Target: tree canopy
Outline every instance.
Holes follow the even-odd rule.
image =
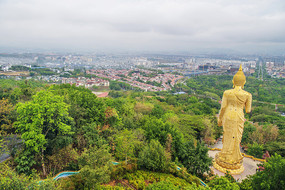
[[[68,106],[64,102],[62,97],[54,95],[50,92],[46,91],[40,91],[34,96],[32,100],[24,103],[19,103],[17,106],[17,110],[18,116],[16,124],[17,131],[21,133],[25,144],[25,150],[31,154],[40,154],[42,158],[42,162],[43,172],[45,176],[46,174],[44,163],[44,153],[50,140],[54,138],[59,135],[69,134],[71,130],[71,126],[69,125],[72,120],[68,113]],[[21,164],[26,165],[22,161]]]

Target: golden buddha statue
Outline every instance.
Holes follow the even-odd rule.
[[[218,125],[223,127],[223,147],[221,152],[217,153],[214,160],[213,165],[215,168],[224,173],[228,171],[232,174],[239,174],[244,171],[243,162],[243,157],[240,151],[240,144],[241,140],[245,121],[243,109],[248,113],[251,111],[252,96],[250,93],[243,90],[244,85],[246,82],[246,78],[242,70],[242,66],[241,64],[239,70],[233,78],[233,89],[225,91],[223,95],[221,107],[218,119]]]

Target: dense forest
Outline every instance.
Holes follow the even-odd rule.
[[[280,115],[285,113],[285,79],[275,79],[259,80],[253,77],[248,77],[245,90],[253,94],[253,109],[251,113],[247,114],[242,143],[248,154],[261,158],[266,151],[272,156],[263,164],[263,170],[241,182],[236,182],[229,173],[224,177],[213,176],[210,170],[213,161],[208,155],[208,145],[214,144],[217,138],[222,135],[222,128],[217,126],[216,116],[220,108],[220,101],[224,90],[232,88],[232,76],[201,76],[191,78],[175,86],[172,91],[152,92],[144,92],[133,90],[126,84],[113,82],[110,87],[109,98],[98,98],[88,89],[67,84],[53,85],[31,80],[0,80],[0,149],[12,157],[0,164],[0,189],[7,189],[182,189],[278,189],[285,186],[284,172],[285,168],[285,117]],[[51,177],[62,171],[80,171],[75,175],[55,181]],[[206,183],[207,187],[201,186],[200,178]],[[186,92],[183,94],[175,94],[180,91]]]

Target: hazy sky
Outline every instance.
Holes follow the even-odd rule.
[[[285,53],[285,0],[0,0],[0,46],[4,47],[66,49],[85,50],[159,51],[186,51],[214,49],[230,49],[242,52],[271,52]]]

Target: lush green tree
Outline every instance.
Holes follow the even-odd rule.
[[[275,152],[276,153],[282,156],[283,157],[285,157],[285,142],[283,141],[279,142],[277,141],[273,141],[275,142],[270,142],[265,144],[264,147],[265,150],[269,150],[268,151],[272,156]]]
[[[67,84],[64,84],[60,85],[55,85],[51,86],[49,90],[51,90],[54,94],[58,94],[64,97],[65,104],[66,103],[70,105],[68,111],[70,115],[74,120],[76,125],[76,128],[80,128],[85,125],[96,122],[97,124],[101,124],[104,123],[105,119],[105,106],[103,100],[96,97],[97,96],[90,91],[90,90],[83,87],[77,87],[74,85]]]
[[[23,174],[18,174],[11,168],[7,165],[1,162],[0,167],[0,189],[9,190],[26,190],[35,189],[39,190],[43,189],[48,190],[52,190],[57,189],[56,183],[53,179],[49,178],[39,183],[40,179],[36,174],[29,176],[27,176]]]
[[[13,108],[12,104],[9,103],[8,99],[4,99],[0,100],[0,134],[5,135],[15,132],[14,131],[12,127],[11,114],[12,113],[14,108]]]
[[[165,111],[163,110],[162,106],[161,106],[157,104],[155,104],[154,108],[152,110],[151,115],[156,116],[154,117],[160,118],[164,115]]]
[[[38,68],[33,71],[35,71],[41,75],[54,75],[57,73],[48,68]]]
[[[271,124],[267,125],[258,125],[256,122],[254,125],[256,129],[251,133],[249,134],[249,138],[253,141],[251,142],[255,142],[259,144],[265,144],[269,142],[275,141],[277,139],[279,132],[279,131],[278,127]]]
[[[167,160],[164,148],[163,147],[157,140],[151,140],[149,144],[146,146],[144,148],[140,153],[138,159],[138,163],[140,167],[140,168],[145,169],[152,171],[166,171],[168,166]]]
[[[120,91],[111,90],[108,95],[111,97],[116,98],[118,98],[124,96],[124,92]]]
[[[15,163],[17,163],[16,170],[17,168],[18,173],[23,173],[29,175],[32,173],[31,169],[36,163],[35,153],[36,154],[33,150],[28,150],[30,149],[26,148],[22,150],[21,151],[21,152],[17,154],[15,159]]]
[[[82,127],[82,130],[84,138],[86,142],[87,143],[84,143],[87,147],[96,145],[97,147],[101,147],[102,145],[107,144],[106,140],[101,136],[100,136],[98,128],[101,127],[96,123],[92,123]]]
[[[146,189],[168,190],[191,190],[205,190],[210,188],[202,186],[201,185],[199,181],[199,185],[190,181],[185,181],[177,177],[175,178],[172,176],[168,174],[164,174],[160,173],[161,176],[157,176],[156,178],[158,179],[153,178],[153,177],[155,173],[153,171],[146,180],[149,181],[148,179],[152,180],[150,181],[151,183],[154,179],[154,183],[151,184],[146,187]],[[141,189],[140,186],[139,189]]]
[[[247,82],[245,86],[246,90],[253,94],[253,98],[254,100],[270,102],[284,104],[285,102],[284,98],[285,94],[284,79],[275,79],[271,78],[270,80],[259,80],[253,77],[247,77]],[[189,88],[189,92],[194,92],[197,94],[202,94],[208,92],[214,93],[221,97],[223,92],[227,89],[232,89],[232,76],[228,75],[208,75],[206,76],[202,76],[192,77],[185,82]]]
[[[238,190],[240,189],[237,183],[235,182],[230,182],[226,177],[220,176],[222,177],[216,177],[208,183],[209,187],[214,190]]]
[[[167,103],[171,105],[176,105],[177,101],[176,97],[174,96],[169,96],[167,99]]]
[[[203,136],[203,132],[205,131],[206,127],[204,121],[203,123],[204,118],[203,116],[197,115],[190,115],[182,114],[184,115],[180,115],[179,122],[179,128],[185,133],[187,133],[184,135],[187,135],[189,140],[193,137],[198,140],[200,140]]]
[[[212,164],[212,159],[209,157],[208,152],[208,148],[203,144],[205,143],[201,143],[198,141],[196,147],[193,141],[187,141],[189,142],[185,142],[181,148],[179,154],[178,152],[179,157],[178,157],[180,162],[182,163],[184,167],[186,167],[188,172],[199,176],[203,175],[204,172],[208,172],[210,171],[210,167]]]
[[[186,111],[194,113],[196,115],[208,115],[213,114],[213,109],[212,111],[211,105],[205,102],[200,102],[192,104],[191,104],[186,107]],[[210,102],[212,101],[207,101]]]
[[[28,186],[28,189],[45,190],[49,190],[60,189],[60,187],[57,182],[58,181],[56,181],[52,178],[48,178],[42,181],[39,179],[41,178],[36,178],[38,179],[34,180],[32,184]],[[41,182],[39,183],[40,180]]]
[[[280,113],[275,112],[273,107],[270,111],[271,112],[264,111],[263,112],[263,108],[268,109],[267,107],[262,107],[264,106],[260,107],[254,108],[254,110],[259,109],[261,109],[262,111],[261,113],[257,112],[258,113],[253,113],[251,117],[249,118],[254,122],[258,122],[262,124],[265,124],[270,123],[278,126],[279,129],[284,129],[285,127],[285,118],[280,115]]]
[[[198,102],[198,98],[194,96],[190,96],[188,100],[188,103],[192,104],[193,103],[197,103]]]
[[[75,170],[79,170],[77,162],[79,157],[79,155],[76,150],[77,149],[72,148],[72,144],[69,145],[61,149],[54,151],[52,155],[47,155],[46,158],[47,161],[46,164],[47,173],[52,173],[55,175],[57,172],[65,170],[71,170],[69,169]]]
[[[115,139],[114,140],[116,148],[115,155],[117,159],[121,160],[125,160],[126,164],[127,164],[128,159],[135,159],[138,155],[138,153],[142,148],[144,144],[144,131],[142,130],[128,130],[126,129],[122,131],[115,135]]]
[[[147,140],[155,139],[159,141],[162,145],[164,145],[166,141],[167,135],[170,131],[171,126],[169,123],[165,123],[161,120],[163,119],[158,119],[155,117],[150,117],[146,122],[144,125],[144,128],[146,132],[146,136]]]
[[[125,117],[131,117],[133,116],[135,112],[134,111],[135,101],[129,97],[125,98],[119,97],[121,98],[108,98],[104,100],[107,106],[109,106],[116,109],[119,115]],[[134,94],[133,92],[132,94]]]
[[[16,86],[16,88],[14,87],[12,92],[10,94],[10,101],[14,104],[15,104],[19,101],[26,101],[31,100],[32,96],[37,92],[37,88],[40,87],[41,87],[45,86],[37,81],[29,80],[21,80]]]
[[[177,186],[176,186],[172,183],[168,181],[162,181],[155,183],[151,184],[145,188],[147,189],[145,190],[171,190],[169,189],[174,190],[179,190],[181,189]]]
[[[245,178],[247,179],[242,180],[242,182],[238,184],[240,188],[240,190],[253,190],[252,184],[252,180],[249,178]]]
[[[130,90],[134,88],[130,85],[126,83],[117,81],[110,81],[110,86],[108,87],[112,90],[117,90],[117,91],[122,89],[123,90]]]
[[[220,100],[220,97],[216,94],[211,92],[205,91],[204,93],[206,97],[208,97],[215,100]]]
[[[39,155],[41,158],[43,173],[43,175],[46,175],[46,171],[44,163],[45,153],[47,146],[48,141],[52,139],[58,135],[70,134],[71,126],[67,124],[73,119],[68,116],[68,107],[63,101],[63,97],[55,95],[48,91],[40,91],[35,95],[31,101],[24,103],[19,103],[17,106],[17,110],[18,116],[16,124],[17,129],[21,134],[25,144],[25,148],[24,153],[26,150],[26,156],[31,155]],[[22,167],[29,164],[24,161],[19,163],[18,168],[20,172]],[[19,158],[22,160],[23,158]]]
[[[172,138],[172,141],[171,150],[174,157],[177,156],[176,154],[181,146],[183,142],[184,138],[182,132],[181,132],[174,126],[168,122],[163,122],[162,118],[158,119],[155,117],[151,117],[149,118],[148,118],[143,127],[143,128],[146,132],[145,133],[146,138],[149,142],[152,139],[158,140],[159,141],[161,145],[165,146],[168,135],[170,134]]]
[[[257,158],[262,158],[263,154],[263,145],[260,145],[256,143],[255,143],[251,145],[249,145],[247,153],[250,155],[251,155]]]
[[[252,111],[251,115],[254,116],[262,114],[267,115],[278,116],[278,112],[277,114],[274,109],[276,108],[266,105],[261,105],[256,107],[252,110]]]
[[[0,149],[3,153],[6,149],[6,147],[4,143],[4,139],[2,134],[0,132]]]
[[[177,95],[177,101],[181,104],[182,104],[188,101],[189,96],[186,92],[185,94],[181,94]]]
[[[13,65],[12,67],[11,65],[11,70],[16,71],[29,71],[30,69],[30,68],[25,66],[19,65]]]
[[[216,139],[222,134],[222,130],[221,127],[217,126],[216,119],[217,118],[213,117],[206,116],[202,119],[203,125],[204,123],[205,128],[202,132],[202,137],[205,143],[209,145],[214,144]]]
[[[112,164],[111,160],[112,158],[106,145],[103,146],[99,148],[95,146],[89,148],[84,151],[79,159],[80,173],[85,183],[85,187],[88,189],[98,189],[98,187],[101,183],[105,183],[109,181],[112,168]]]
[[[282,189],[285,185],[285,177],[284,173],[285,169],[285,159],[279,155],[276,154],[270,158],[263,164],[264,170],[256,173],[256,174],[252,176],[252,185],[254,190],[258,190],[262,189],[265,190],[277,190]]]
[[[197,185],[193,183],[192,185],[189,185],[182,188],[184,190],[209,190],[210,188],[209,187],[205,187],[200,185],[197,186]]]
[[[243,144],[252,143],[251,138],[250,140],[250,136],[256,129],[256,127],[248,122],[246,121],[244,124],[244,128],[242,136],[242,141],[241,141]]]
[[[134,109],[134,110],[136,113],[140,113],[146,115],[146,114],[150,114],[154,106],[152,106],[154,105],[150,103],[146,103],[136,102]]]
[[[29,189],[26,187],[30,184],[30,180],[28,176],[23,175],[19,175],[8,166],[5,164],[1,163],[0,166],[0,187],[1,189],[14,190],[18,190]]]
[[[122,128],[122,123],[121,119],[118,114],[115,108],[112,108],[108,106],[105,110],[105,119],[104,123],[103,123],[105,127],[107,127],[111,126],[115,128],[120,129]]]

